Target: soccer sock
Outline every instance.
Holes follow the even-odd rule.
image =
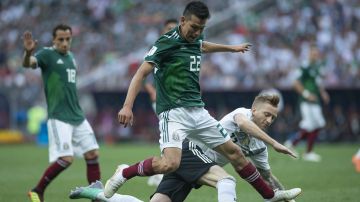
[[[89,184],[96,181],[96,180],[100,180],[100,167],[98,162],[98,158],[97,157],[93,159],[86,159],[87,173],[87,179]]]
[[[155,174],[152,165],[152,161],[153,157],[148,159],[147,159],[130,166],[129,167],[124,169],[123,172],[123,177],[127,178],[125,179],[130,179],[135,176],[151,176]]]
[[[306,138],[309,134],[308,132],[304,130],[300,130],[300,131],[297,137],[293,140],[292,144],[294,145],[292,146],[296,146],[301,140]]]
[[[319,130],[317,129],[315,130],[310,133],[309,134],[307,138],[307,153],[311,152],[313,148],[313,146],[317,136],[318,136]]]
[[[244,179],[254,187],[257,191],[263,198],[268,199],[272,198],[274,196],[274,192],[271,188],[263,179],[260,174],[252,163],[249,162],[242,170],[236,170],[237,173]]]
[[[51,182],[55,177],[68,167],[69,167],[71,163],[63,160],[62,159],[58,159],[57,161],[50,165],[44,173],[42,177],[35,188],[32,190],[34,191],[41,195],[43,195],[44,192],[46,188]]]
[[[218,193],[218,201],[221,202],[229,202],[236,201],[236,183],[234,178],[232,177],[227,177],[222,179],[217,182],[216,186]]]

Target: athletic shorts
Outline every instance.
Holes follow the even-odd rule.
[[[301,115],[302,119],[299,124],[300,128],[309,132],[313,131],[317,129],[323,128],[325,125],[325,120],[322,111],[321,106],[318,104],[306,102],[301,102],[300,107]]]
[[[54,119],[49,119],[47,122],[49,141],[49,161],[52,162],[56,161],[59,157],[70,156],[82,157],[84,153],[99,148],[98,144],[95,137],[93,130],[90,125],[86,119],[79,125],[73,125]]]
[[[187,138],[192,141],[197,142],[204,143],[208,148],[213,148],[222,144],[231,139],[225,129],[221,126],[219,122],[210,115],[207,110],[202,107],[179,107],[163,112],[159,114],[159,122],[160,138],[159,142],[161,151],[165,148],[170,147],[182,148],[182,143],[185,138]]]
[[[170,198],[172,202],[183,202],[193,188],[197,188],[201,187],[196,183],[210,168],[216,164],[212,161],[204,154],[200,148],[193,143],[185,140],[182,147],[182,155],[181,162],[179,167],[176,171],[171,173],[165,174],[157,189],[155,193],[161,193],[166,195]]]

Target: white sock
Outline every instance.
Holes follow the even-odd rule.
[[[111,198],[107,198],[104,196],[104,192],[101,192],[97,195],[97,199],[101,200],[105,202],[144,202],[140,200],[135,197],[128,195],[123,195],[115,193]]]
[[[216,185],[218,193],[218,201],[221,202],[232,202],[236,201],[236,183],[235,178],[231,177],[227,177],[218,181]]]
[[[355,155],[357,158],[360,158],[360,148]]]

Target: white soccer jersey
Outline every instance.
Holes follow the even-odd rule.
[[[256,155],[266,150],[266,146],[264,142],[254,137],[247,134],[238,127],[234,120],[234,116],[239,113],[245,115],[250,121],[252,116],[251,109],[243,108],[237,108],[237,109],[228,114],[220,120],[220,123],[226,130],[231,137],[233,142],[241,147],[243,152],[246,156],[250,156]],[[206,155],[210,157],[214,161],[222,166],[229,162],[225,157],[211,149],[204,149]]]

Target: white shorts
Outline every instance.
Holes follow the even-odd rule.
[[[225,129],[221,126],[219,122],[212,117],[203,107],[180,107],[163,112],[159,114],[159,120],[160,138],[159,142],[161,151],[165,148],[171,147],[182,148],[182,143],[185,138],[187,138],[197,143],[201,143],[205,144],[208,148],[213,148],[222,144],[231,139],[230,138]]]
[[[56,161],[59,157],[70,156],[82,157],[83,154],[89,151],[99,148],[93,131],[86,118],[80,125],[76,126],[54,119],[49,119],[47,122],[49,141],[49,161],[52,162]]]
[[[309,132],[310,132],[316,129],[323,128],[325,125],[325,120],[322,111],[321,106],[318,104],[311,103],[307,102],[301,102],[300,107],[301,115],[302,119],[299,125],[300,128]]]
[[[246,158],[249,158],[255,166],[257,168],[259,168],[263,170],[270,170],[270,166],[268,160],[268,153],[267,148],[262,152],[260,153],[255,155],[251,155]]]

